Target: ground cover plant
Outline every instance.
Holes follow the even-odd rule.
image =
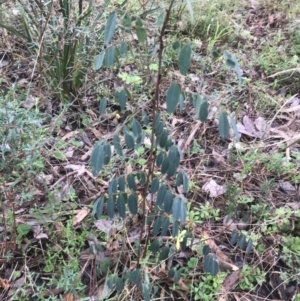
[[[80,1],[64,0],[43,2],[21,0],[1,4],[0,22],[2,45],[0,52],[0,115],[1,159],[0,163],[1,213],[0,283],[1,300],[157,300],[299,300],[300,168],[299,31],[300,7],[298,1],[195,1]]]

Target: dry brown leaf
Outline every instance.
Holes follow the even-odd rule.
[[[257,117],[259,118],[255,119],[254,123],[256,127],[260,133],[260,137],[262,137],[269,134],[269,126],[265,119],[261,117]]]
[[[96,138],[100,139],[101,138],[104,136],[102,135],[101,132],[96,129],[92,127],[91,129]]]
[[[5,290],[9,289],[10,285],[9,286],[9,281],[6,279],[0,278],[0,288],[3,288]]]
[[[77,130],[73,131],[72,131],[68,133],[61,138],[62,140],[66,140],[70,138],[74,135],[78,134],[80,132]]]
[[[226,296],[228,293],[237,283],[238,282],[241,271],[239,270],[237,270],[228,275],[222,285],[220,289],[220,292],[218,292],[222,295],[218,297],[218,301],[225,301],[227,300]]]
[[[195,134],[200,126],[201,125],[201,121],[197,121],[192,130],[188,138],[183,146],[182,151],[185,152],[186,152],[190,144],[194,138]]]
[[[250,118],[246,115],[243,118],[243,124],[246,131],[251,134],[254,135],[256,134],[256,132],[254,124]]]
[[[71,164],[67,164],[69,165],[65,165],[64,168],[66,169],[70,169],[74,171],[77,171],[77,175],[79,176],[85,173],[85,165],[79,165]]]
[[[90,210],[91,209],[85,208],[84,208],[80,210],[79,211],[76,215],[73,221],[73,226],[76,226],[77,225],[89,214]]]
[[[221,267],[225,269],[229,269],[233,271],[236,271],[240,269],[237,266],[233,264],[229,257],[221,251],[221,250],[216,244],[212,238],[210,238],[210,236],[207,231],[203,230],[202,233],[204,240],[207,245],[209,245],[210,249],[214,250],[217,257],[219,263]]]
[[[209,193],[209,197],[212,198],[219,196],[225,193],[226,191],[226,186],[224,185],[219,185],[212,179],[211,179],[202,186],[202,188],[205,192]]]
[[[74,296],[72,294],[68,293],[67,293],[63,295],[63,299],[67,301],[73,301],[74,300]]]

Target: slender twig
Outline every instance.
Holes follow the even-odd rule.
[[[158,70],[154,96],[152,100],[152,114],[153,116],[152,121],[151,140],[150,157],[149,164],[149,168],[146,181],[143,192],[142,210],[143,214],[143,219],[141,224],[138,253],[137,264],[137,268],[140,268],[141,250],[141,243],[143,236],[144,227],[146,220],[146,198],[148,189],[150,182],[150,178],[153,177],[154,166],[155,164],[156,153],[157,145],[154,146],[155,119],[155,115],[158,108],[159,98],[160,86],[162,75],[162,60],[164,45],[163,39],[165,32],[170,16],[173,4],[175,0],[171,0],[169,7],[166,11],[166,15],[160,34],[159,39],[158,62]],[[147,247],[149,239],[150,233],[150,226],[148,232],[146,238],[145,248],[142,257],[144,257],[147,251]],[[151,206],[152,208],[153,201]]]

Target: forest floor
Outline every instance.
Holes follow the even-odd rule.
[[[175,251],[172,263],[158,265],[150,253],[143,267],[148,273],[153,295],[151,300],[266,300],[289,300],[300,301],[300,43],[300,1],[267,1],[213,0],[192,2],[194,23],[188,9],[181,11],[178,3],[167,31],[163,61],[164,71],[160,89],[159,108],[162,120],[176,146],[181,149],[180,170],[189,176],[189,190],[185,197],[187,204],[187,221],[180,234],[191,233],[195,244]],[[85,90],[79,106],[74,101],[62,106],[46,83],[42,83],[36,62],[19,40],[1,30],[0,63],[0,135],[1,141],[0,158],[0,300],[145,300],[128,284],[121,292],[108,287],[106,279],[111,275],[120,274],[136,265],[135,243],[140,219],[128,217],[125,222],[116,217],[112,223],[106,213],[97,220],[95,216],[95,201],[106,193],[113,176],[134,171],[145,171],[149,159],[146,143],[123,163],[114,160],[95,178],[91,172],[90,157],[94,146],[99,139],[111,140],[131,116],[141,119],[141,111],[151,112],[150,103],[155,82],[142,84],[147,72],[140,67],[145,63],[139,52],[136,39],[132,41],[130,58],[114,69],[103,69],[92,79],[86,74],[86,86],[91,81],[95,85]],[[166,113],[165,94],[172,80],[179,82],[184,92],[204,95],[209,101],[208,122],[202,123],[195,117],[194,108],[188,105],[181,110],[177,109],[172,116]],[[186,77],[181,75],[176,64],[174,51],[170,45],[178,40],[191,44],[193,51],[191,66]],[[227,140],[219,136],[217,112],[224,109],[235,117],[240,138],[238,142],[233,130]],[[203,245],[208,244],[218,256],[220,273],[215,277],[203,272]],[[223,51],[234,54],[242,71],[243,84],[239,87],[236,74],[225,65]],[[123,111],[114,99],[115,91],[124,85],[134,95]],[[167,264],[176,266],[182,276],[176,285],[166,270]],[[155,33],[150,39],[155,18],[150,14],[143,19],[150,40],[156,38]],[[129,12],[143,12],[143,1],[129,1]],[[99,103],[105,96],[108,100],[105,114],[99,115]],[[173,241],[171,236],[163,239]]]

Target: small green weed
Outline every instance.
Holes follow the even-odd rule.
[[[227,274],[225,273],[219,273],[216,277],[212,277],[212,276],[207,274],[207,275],[200,276],[200,279],[194,279],[194,283],[190,285],[191,293],[193,296],[194,300],[198,300],[209,301],[214,300],[214,299],[217,295],[220,288],[225,279]]]
[[[241,274],[242,281],[239,285],[239,287],[243,290],[248,291],[254,289],[257,284],[260,285],[264,282],[265,282],[265,277],[266,273],[262,272],[258,267],[252,267],[248,265],[244,265]]]

